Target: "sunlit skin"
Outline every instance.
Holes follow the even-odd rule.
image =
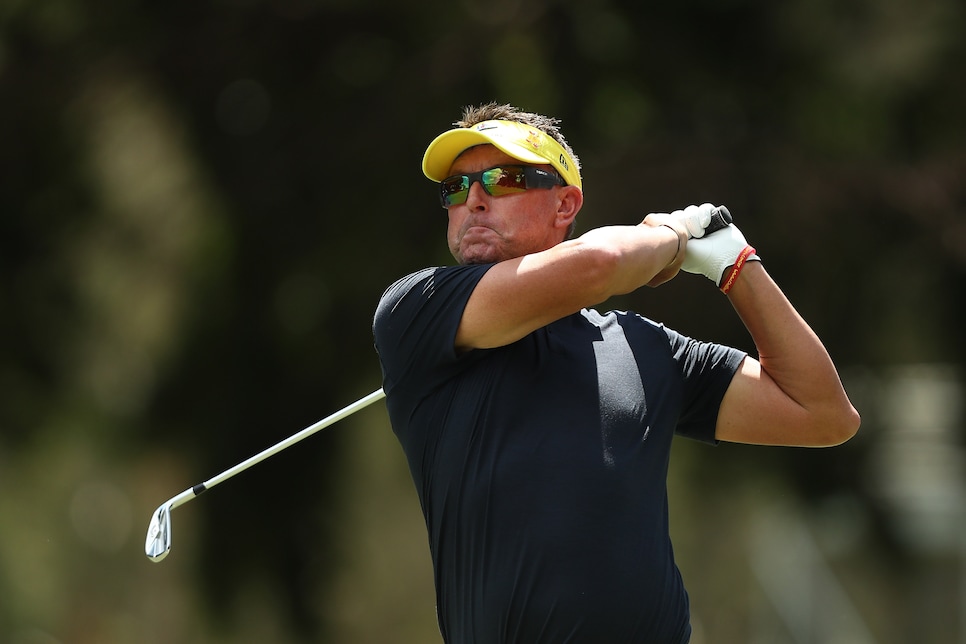
[[[478,181],[470,187],[466,203],[448,208],[449,220],[447,236],[449,248],[455,259],[461,264],[493,263],[549,249],[565,239],[569,222],[558,221],[557,212],[565,194],[582,199],[579,189],[571,186],[558,186],[548,189],[533,189],[517,194],[498,196],[489,196]],[[467,149],[453,162],[449,175],[470,173],[501,165],[520,165],[520,162],[491,145],[481,145]],[[536,166],[552,171],[552,165]]]
[[[478,282],[465,307],[454,343],[458,351],[504,346],[518,340],[537,329],[615,295],[631,292],[641,286],[661,284],[677,275],[688,246],[683,225],[668,214],[650,214],[637,226],[602,226],[566,242],[567,230],[582,205],[582,192],[574,186],[561,186],[496,197],[489,196],[479,183],[473,183],[466,203],[449,208],[448,245],[456,260],[463,264],[496,263]],[[753,337],[760,358],[745,357],[722,401],[716,424],[716,439],[736,443],[813,446],[838,444],[854,435],[861,419],[849,401],[834,366],[819,338],[798,314],[759,261],[747,264],[727,296]],[[452,163],[450,175],[475,172],[499,165],[520,163],[491,145],[470,148]]]

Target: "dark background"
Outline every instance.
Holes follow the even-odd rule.
[[[462,106],[495,100],[556,116],[582,162],[586,200],[577,232],[706,201],[726,204],[768,268],[828,346],[865,421],[859,437],[841,448],[813,451],[677,443],[672,476],[672,514],[678,558],[693,597],[696,642],[831,642],[835,632],[853,642],[966,642],[958,614],[966,601],[962,439],[963,300],[966,289],[966,83],[966,14],[956,0],[612,3],[522,2],[213,1],[14,0],[0,7],[0,598],[0,640],[7,642],[437,642],[426,538],[404,462],[379,404],[174,512],[174,550],[164,564],[150,564],[141,552],[143,532],[156,505],[375,389],[381,384],[370,331],[373,308],[386,285],[415,268],[447,262],[444,214],[418,164],[427,143],[459,117]],[[754,350],[727,301],[702,278],[685,274],[667,285],[616,299],[608,307],[631,308],[689,334]],[[787,547],[774,555],[789,566],[786,584],[761,543]],[[800,529],[807,546],[781,543],[791,528]]]

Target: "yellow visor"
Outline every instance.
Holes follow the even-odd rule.
[[[449,176],[451,166],[458,156],[468,148],[483,144],[491,144],[515,159],[528,164],[549,164],[557,170],[567,184],[582,188],[581,178],[576,164],[572,158],[557,141],[537,128],[521,123],[502,120],[491,120],[479,123],[469,128],[455,128],[442,133],[431,142],[424,155],[422,165],[424,174],[431,180],[439,182]]]

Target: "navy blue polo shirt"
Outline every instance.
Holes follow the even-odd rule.
[[[374,317],[374,339],[382,367],[390,421],[406,456],[426,521],[434,570],[440,631],[448,644],[647,644],[688,642],[690,632],[688,597],[674,559],[669,535],[666,479],[672,438],[675,433],[712,443],[719,404],[745,353],[716,344],[697,342],[634,313],[584,310],[556,321],[505,347],[456,353],[453,342],[467,299],[490,265],[428,268],[399,280],[384,293]]]

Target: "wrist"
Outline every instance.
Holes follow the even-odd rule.
[[[731,267],[725,269],[723,279],[719,286],[722,293],[727,294],[733,287],[745,266],[750,261],[761,261],[757,255],[755,248],[747,244],[739,254],[734,263]]]
[[[674,233],[676,238],[676,249],[672,258],[666,265],[665,268],[672,266],[681,259],[683,253],[685,248],[685,245],[688,235],[687,231],[683,233],[671,225],[666,223],[660,225],[657,227],[666,227]]]

